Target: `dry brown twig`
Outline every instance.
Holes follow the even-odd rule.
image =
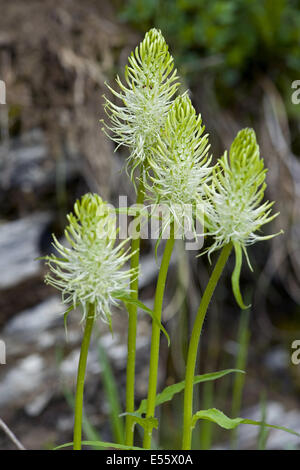
[[[19,450],[26,450],[24,446],[22,444],[17,438],[14,434],[8,427],[0,417],[0,426],[8,437],[14,443],[18,449]]]

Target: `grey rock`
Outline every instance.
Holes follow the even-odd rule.
[[[11,336],[20,336],[22,341],[26,342],[31,339],[37,342],[38,338],[37,335],[47,330],[57,323],[63,324],[63,317],[62,315],[64,308],[59,297],[57,296],[52,296],[36,306],[30,309],[26,309],[18,314],[6,324],[3,333],[4,338]]]
[[[43,380],[44,360],[39,354],[33,354],[21,360],[16,364],[14,368],[8,371],[5,375],[1,377],[0,388],[0,406],[8,405],[8,403],[17,402],[20,398],[24,399],[24,396],[30,394],[35,391],[37,387],[41,384]]]
[[[0,224],[0,289],[8,288],[16,285],[22,281],[38,274],[41,268],[41,263],[35,259],[40,256],[39,245],[39,239],[44,229],[51,220],[51,214],[48,212],[39,212],[30,216],[11,222]]]

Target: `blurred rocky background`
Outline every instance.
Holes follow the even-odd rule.
[[[268,168],[268,198],[276,200],[276,210],[282,213],[267,230],[269,234],[284,229],[284,235],[249,249],[254,274],[244,265],[242,287],[252,302],[251,311],[242,315],[232,297],[229,266],[220,285],[206,321],[198,367],[200,373],[238,366],[247,370],[244,384],[230,376],[196,390],[199,407],[219,407],[232,416],[236,413],[248,418],[262,419],[300,431],[300,366],[291,363],[292,342],[300,339],[300,104],[292,102],[293,82],[300,79],[300,0],[210,0],[131,0],[127,1],[85,0],[36,0],[4,2],[0,0],[0,78],[6,84],[6,104],[0,104],[0,338],[6,345],[6,364],[0,364],[0,416],[28,449],[46,449],[71,440],[73,423],[72,406],[75,378],[81,335],[80,312],[71,313],[68,322],[68,339],[65,334],[60,298],[55,291],[43,282],[45,267],[37,258],[51,252],[51,232],[62,235],[65,219],[75,200],[87,191],[95,191],[117,206],[119,194],[127,194],[131,203],[135,199],[127,174],[122,171],[127,152],[121,149],[114,153],[114,147],[101,130],[105,81],[112,84],[116,73],[122,74],[128,55],[150,27],[160,28],[169,44],[181,76],[182,89],[190,88],[192,101],[206,124],[215,157],[220,156],[241,127],[250,126],[256,130],[262,154]],[[99,322],[87,366],[85,438],[122,439],[122,420],[117,416],[123,411],[125,382],[127,314],[121,309],[116,311],[113,321],[114,336]],[[203,287],[208,279],[210,267],[205,260],[185,251],[183,243],[178,242],[168,282],[168,292],[164,312],[164,323],[171,335],[171,349],[162,341],[159,387],[183,380],[188,337]],[[300,440],[284,433],[245,426],[233,437],[209,424],[201,424],[195,433],[194,448],[300,448]],[[180,398],[160,410],[160,441],[166,449],[180,446],[181,402]],[[150,322],[140,313],[137,349],[137,405],[147,392],[147,363],[150,339]],[[157,270],[152,242],[143,241],[141,293],[144,302],[152,306]],[[14,448],[13,443],[0,430],[0,449]]]

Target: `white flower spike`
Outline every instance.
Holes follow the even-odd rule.
[[[146,34],[144,39],[128,59],[129,64],[125,68],[126,87],[117,76],[116,81],[120,89],[119,93],[108,86],[111,92],[122,101],[123,106],[118,106],[105,97],[105,110],[111,122],[110,126],[105,126],[113,133],[109,137],[120,145],[124,145],[130,149],[130,154],[128,161],[132,173],[137,166],[144,163],[150,154],[163,125],[173,97],[179,85],[177,81],[177,71],[173,70],[174,64],[166,43],[160,31],[153,28]]]
[[[253,129],[245,128],[238,133],[231,146],[228,159],[227,152],[220,158],[213,171],[212,185],[205,187],[208,200],[205,217],[206,225],[209,234],[213,236],[215,241],[207,251],[209,254],[229,243],[233,244],[236,256],[236,263],[232,278],[233,291],[240,308],[246,308],[243,302],[239,286],[239,281],[242,262],[242,250],[251,268],[247,254],[246,247],[258,241],[269,239],[279,234],[263,236],[257,234],[261,227],[275,218],[279,213],[271,215],[273,203],[268,201],[262,203],[266,186],[265,179],[267,169],[264,168],[264,162],[260,155],[255,133]]]
[[[115,247],[116,234],[115,218],[99,195],[88,193],[74,204],[74,213],[70,213],[67,217],[69,223],[65,231],[65,235],[70,246],[63,246],[53,234],[53,246],[61,256],[51,255],[45,258],[52,272],[46,275],[45,282],[62,291],[62,303],[75,307],[79,304],[83,310],[83,319],[86,319],[89,304],[94,305],[96,315],[100,316],[104,321],[110,324],[111,312],[111,307],[118,304],[118,298],[127,293],[130,280],[131,270],[122,270],[123,265],[130,257],[124,249],[124,244],[129,240],[125,240]]]
[[[153,171],[153,175],[149,178],[152,184],[147,186],[151,202],[167,207],[176,226],[180,228],[187,228],[195,233],[195,217],[203,215],[203,209],[204,183],[209,181],[212,169],[209,165],[212,159],[208,154],[210,146],[208,142],[208,134],[204,134],[205,127],[202,123],[201,116],[197,114],[187,94],[176,98],[171,107],[167,117],[165,125],[157,144],[149,161],[150,167]]]

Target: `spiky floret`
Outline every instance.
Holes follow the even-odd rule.
[[[197,114],[187,94],[185,94],[176,98],[171,107],[166,119],[165,125],[156,145],[153,150],[153,154],[149,161],[153,174],[150,178],[152,185],[147,185],[151,201],[168,208],[170,215],[178,226],[194,230],[195,216],[200,215],[199,208],[202,216],[202,207],[204,191],[203,184],[209,180],[212,169],[209,165],[211,160],[208,153],[210,147],[208,143],[208,135],[204,133],[205,127],[202,123],[201,116]]]
[[[265,180],[267,169],[264,168],[264,162],[260,155],[255,133],[253,129],[245,128],[238,133],[231,146],[228,159],[227,152],[221,157],[213,170],[212,185],[205,185],[208,202],[205,208],[205,218],[207,230],[214,238],[214,242],[207,251],[209,254],[231,242],[235,248],[236,258],[236,266],[233,276],[233,284],[234,292],[240,306],[245,307],[242,301],[238,285],[242,259],[242,249],[251,268],[247,254],[246,247],[260,240],[269,239],[276,235],[263,236],[257,234],[261,227],[275,218],[279,213],[271,215],[273,202],[266,201],[262,203],[266,186]]]
[[[160,31],[153,28],[146,34],[144,39],[131,54],[128,60],[129,64],[125,68],[125,75],[126,85],[123,84],[119,77],[115,78],[120,90],[116,91],[108,86],[111,92],[123,102],[123,106],[118,106],[105,97],[105,110],[112,124],[106,126],[112,133],[111,137],[116,143],[129,147],[130,153],[128,160],[132,171],[147,159],[162,127],[173,96],[178,87],[176,70],[173,70],[174,66],[173,59],[169,52],[168,47]]]
[[[62,245],[53,234],[53,245],[61,257],[53,254],[45,258],[51,272],[46,275],[45,282],[62,291],[62,300],[64,304],[68,304],[74,307],[80,305],[83,310],[83,319],[85,318],[90,304],[94,305],[96,315],[100,316],[106,322],[110,322],[112,305],[117,305],[119,297],[126,293],[132,270],[122,270],[123,265],[131,256],[124,249],[125,239],[120,245],[115,245],[116,237],[116,228],[114,216],[99,195],[88,193],[75,203],[74,212],[67,215],[68,224],[65,230],[65,236],[70,246]]]

